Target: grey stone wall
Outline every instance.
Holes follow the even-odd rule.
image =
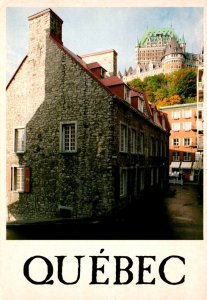
[[[19,193],[11,191],[11,179],[8,175],[8,200],[9,220],[16,219],[41,219],[59,217],[59,206],[65,206],[70,208],[74,218],[108,215],[133,200],[139,191],[137,180],[139,176],[139,168],[146,168],[146,188],[149,183],[149,167],[161,167],[166,158],[158,157],[154,158],[149,156],[149,143],[151,135],[160,140],[168,142],[168,135],[160,129],[147,121],[127,105],[115,98],[92,76],[57,43],[48,34],[49,12],[38,18],[30,19],[30,37],[29,54],[9,86],[7,90],[7,163],[8,173],[12,165],[31,166],[31,193]],[[120,122],[128,123],[128,128],[135,128],[139,137],[140,132],[144,132],[144,153],[120,153],[119,149],[120,129]],[[77,125],[77,153],[60,153],[60,122],[75,121]],[[18,154],[13,152],[14,130],[18,126],[26,127],[26,153]],[[119,193],[120,167],[126,167],[129,171],[129,192],[127,197],[120,199]]]

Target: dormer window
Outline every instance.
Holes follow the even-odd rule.
[[[125,85],[124,88],[124,100],[130,103],[131,96],[131,92],[129,88]]]
[[[153,114],[154,120],[154,122],[157,122],[158,120],[158,116],[157,111],[154,110]]]
[[[144,108],[144,104],[143,100],[138,98],[138,108],[142,113]]]
[[[106,71],[101,67],[100,74],[101,78],[105,78]]]

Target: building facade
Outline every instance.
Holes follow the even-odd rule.
[[[148,76],[153,76],[162,73],[166,74],[177,70],[181,68],[197,68],[201,64],[202,58],[202,54],[195,54],[186,52],[186,43],[184,37],[179,38],[172,27],[168,28],[152,29],[147,30],[141,40],[137,42],[135,49],[135,68],[130,67],[128,71],[123,75],[122,79],[127,82],[136,78],[140,78],[142,80]]]
[[[121,80],[117,76],[105,77],[106,70],[96,61],[88,63],[63,46],[62,35],[62,21],[50,8],[29,17],[29,50],[7,87],[7,178],[8,220],[36,220],[60,216],[62,210],[65,209],[70,217],[75,218],[112,215],[133,201],[138,201],[141,194],[152,189],[164,190],[168,184],[168,166],[169,126],[166,114],[158,111],[155,107],[150,106],[144,94],[133,91]]]
[[[161,111],[163,111],[168,114],[168,118],[171,125],[171,134],[169,140],[169,152],[170,174],[171,175],[178,173],[182,174],[184,180],[189,181],[197,180],[198,173],[201,167],[197,163],[199,158],[198,157],[198,140],[197,136],[198,130],[198,120],[202,120],[201,114],[198,114],[197,103],[189,103],[187,104],[175,105],[171,106],[161,107]]]

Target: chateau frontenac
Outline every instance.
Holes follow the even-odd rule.
[[[176,33],[172,27],[167,28],[158,28],[148,29],[140,41],[137,41],[135,48],[135,68],[130,67],[123,76],[122,79],[126,82],[131,80],[137,78],[143,79],[148,76],[151,76],[162,73],[166,74],[183,68],[196,68],[201,65],[203,58],[202,53],[196,54],[186,52],[186,44],[184,34],[181,39]]]

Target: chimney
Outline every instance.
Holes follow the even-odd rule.
[[[49,8],[40,12],[29,17],[28,16],[29,26],[29,60],[33,60],[41,59],[42,54],[46,52],[44,50],[46,46],[46,36],[50,34],[51,35],[59,42],[62,44],[62,25],[63,21]]]

